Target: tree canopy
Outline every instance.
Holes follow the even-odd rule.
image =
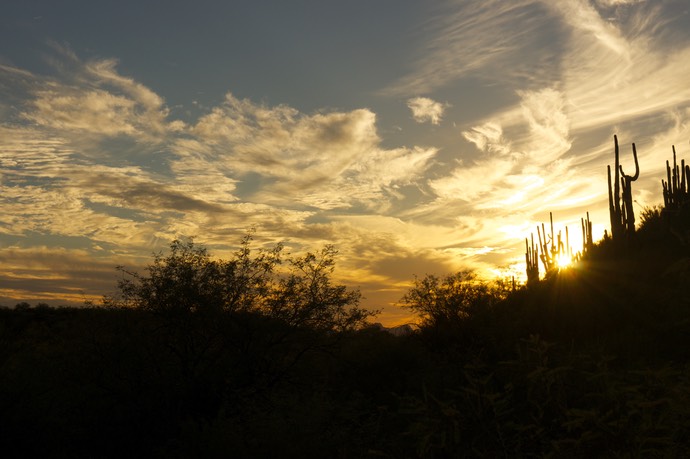
[[[221,312],[254,312],[284,321],[290,325],[325,330],[346,330],[361,327],[375,312],[359,307],[361,296],[359,291],[333,282],[332,277],[335,267],[336,247],[327,244],[319,253],[307,253],[300,257],[283,257],[283,244],[277,244],[271,249],[251,249],[252,236],[248,233],[243,239],[240,247],[229,260],[213,259],[205,247],[195,244],[193,239],[172,241],[168,255],[157,253],[144,274],[118,267],[123,276],[118,282],[118,294],[103,298],[107,306],[138,308],[165,315],[194,314],[209,314]]]

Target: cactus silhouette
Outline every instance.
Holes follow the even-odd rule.
[[[685,165],[685,160],[682,158],[680,167],[678,166],[677,161],[675,146],[672,146],[673,156],[673,169],[666,160],[667,176],[667,181],[662,180],[664,203],[665,210],[670,211],[678,210],[690,201],[690,165]]]
[[[531,236],[531,248],[528,244],[527,238],[525,238],[525,242],[526,250],[525,254],[526,264],[527,284],[530,285],[538,281],[539,279],[539,251],[538,247],[535,247],[533,233]]]
[[[663,214],[671,232],[680,240],[683,245],[690,245],[690,165],[685,165],[685,160],[681,160],[680,167],[677,162],[675,146],[672,146],[673,154],[673,168],[666,160],[667,176],[667,181],[662,180],[664,204]]]
[[[583,242],[583,246],[582,255],[590,251],[593,246],[592,227],[592,223],[589,217],[589,212],[586,213],[586,218],[581,218],[582,236]]]
[[[547,276],[553,272],[559,270],[559,262],[565,258],[570,261],[574,259],[573,252],[569,243],[569,234],[568,227],[565,228],[565,243],[560,230],[557,235],[554,232],[553,215],[550,211],[550,232],[546,233],[545,224],[537,225],[538,245],[535,247],[533,232],[531,235],[531,247],[527,238],[525,238],[525,244],[526,250],[525,254],[527,281],[528,285],[539,280],[539,259],[542,263]],[[589,229],[591,232],[591,224],[588,213],[587,220]]]
[[[568,246],[568,230],[566,226],[566,241],[565,246],[562,237],[562,231],[558,232],[557,236],[554,235],[553,215],[550,211],[550,233],[547,235],[543,222],[541,226],[541,233],[538,226],[537,229],[541,251],[540,259],[542,260],[546,273],[548,273],[558,268],[558,259],[565,255],[572,255]]]
[[[625,174],[619,160],[619,147],[617,137],[618,136],[614,135],[615,155],[615,178],[612,185],[611,167],[607,165],[608,181],[608,189],[609,205],[611,225],[611,235],[614,240],[619,240],[624,237],[634,234],[635,228],[635,221],[632,197],[632,182],[636,180],[639,176],[639,167],[635,143],[632,144],[633,155],[635,166],[635,174],[631,176]]]

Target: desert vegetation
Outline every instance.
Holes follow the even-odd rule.
[[[662,186],[665,206],[643,209],[636,225],[629,195],[634,177],[622,173],[616,159],[615,183],[609,182],[612,224],[610,236],[592,242],[589,216],[582,220],[584,246],[577,256],[564,238],[542,227],[525,247],[529,284],[482,279],[470,271],[415,278],[400,304],[419,315],[418,328],[399,336],[373,324],[376,313],[359,307],[359,293],[331,280],[338,252],[330,246],[296,259],[284,256],[280,244],[270,250],[253,250],[250,233],[230,260],[218,260],[192,241],[174,241],[166,254],[156,255],[144,274],[121,268],[118,294],[85,308],[16,307],[0,309],[0,440],[4,457],[296,457],[383,458],[526,457],[684,457],[690,449],[690,323],[689,166],[677,163],[675,155]],[[575,257],[575,263],[564,269],[554,259],[565,252]]]

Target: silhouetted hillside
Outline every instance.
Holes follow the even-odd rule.
[[[527,288],[493,287],[463,275],[437,280],[436,295],[429,306],[447,309],[412,334],[394,335],[378,327],[332,331],[254,310],[192,309],[171,313],[149,307],[62,309],[20,307],[0,310],[0,441],[5,457],[222,457],[525,457],[551,455],[559,457],[682,457],[690,446],[690,378],[687,349],[690,333],[690,259],[687,246],[669,232],[658,213],[642,225],[635,240],[624,244],[602,240],[575,267],[560,271]],[[158,268],[170,267],[160,258]]]

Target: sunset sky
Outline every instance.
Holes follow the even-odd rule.
[[[176,237],[192,236],[216,255],[227,259],[250,227],[256,228],[256,248],[282,242],[293,255],[333,244],[339,249],[337,280],[362,291],[366,307],[385,309],[378,320],[388,324],[403,323],[409,314],[395,306],[415,276],[474,268],[490,275],[524,272],[524,239],[553,212],[557,231],[568,225],[574,250],[580,249],[580,219],[589,210],[597,239],[608,226],[606,164],[613,164],[613,134],[619,135],[624,170],[634,172],[630,143],[637,143],[641,173],[633,188],[637,209],[662,202],[660,181],[674,144],[680,157],[690,159],[690,4],[685,0],[475,0],[223,1],[57,1],[6,0],[0,6],[0,304],[10,306],[18,302],[79,303],[114,291],[117,264],[139,270]]]

